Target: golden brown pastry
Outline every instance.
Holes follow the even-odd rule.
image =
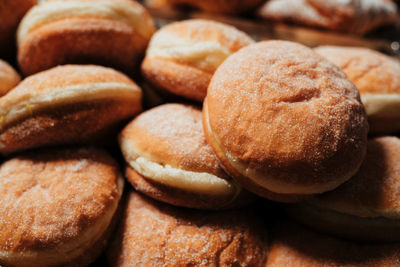
[[[200,0],[202,1],[196,0],[165,0],[166,3],[174,6],[189,6],[206,11],[211,12],[232,14],[243,13],[252,9],[260,5],[265,0]]]
[[[399,266],[400,262],[400,243],[377,244],[365,243],[358,243],[337,239],[311,231],[296,224],[284,221],[272,229],[271,233],[273,233],[271,245],[266,267],[296,267],[300,266],[315,267],[390,267]]]
[[[21,79],[18,73],[6,62],[2,60],[0,60],[0,96],[4,95],[19,83]]]
[[[0,265],[5,267],[66,266],[86,266],[98,257],[103,249],[115,223],[115,215],[123,189],[123,180],[117,164],[105,151],[93,148],[77,148],[41,151],[36,151],[13,158],[3,163],[0,168]]]
[[[67,65],[54,68],[28,77],[6,95],[0,99],[0,154],[7,154],[35,147],[60,144],[77,143],[107,142],[107,137],[114,135],[122,123],[133,116],[141,110],[141,89],[125,75],[112,69],[93,65],[80,66],[76,65]]]
[[[262,6],[258,12],[261,17],[272,20],[285,21],[290,21],[300,24],[349,33],[363,34],[385,24],[395,23],[397,16],[397,6],[390,0],[323,0],[269,0]]]
[[[299,221],[321,231],[330,233],[347,238],[358,240],[391,241],[400,241],[400,171],[399,167],[400,157],[400,140],[396,137],[381,137],[370,140],[368,144],[366,159],[357,174],[346,183],[334,190],[313,198],[304,203],[291,206],[288,210],[289,214]]]
[[[207,142],[211,145],[223,166],[231,176],[247,189],[257,194],[271,199],[293,201],[287,198],[306,196],[332,190],[353,176],[361,164],[366,150],[368,126],[364,110],[357,89],[340,69],[308,48],[299,44],[283,41],[265,41],[244,48],[232,55],[218,68],[211,81],[203,108],[203,120]]]
[[[206,142],[203,131],[201,110],[192,106],[180,104],[165,104],[142,113],[126,126],[119,138],[122,152],[127,163],[126,176],[129,182],[139,191],[153,198],[175,205],[186,207],[205,209],[219,209],[247,203],[254,198],[238,185],[222,170],[214,153],[211,148]]]
[[[209,266],[263,266],[266,260],[267,252],[266,233],[263,223],[249,210],[244,210],[209,212],[178,208],[152,200],[134,192],[129,192],[120,225],[114,240],[110,244],[108,252],[108,259],[110,266],[198,266],[202,267]]]
[[[357,87],[360,93],[362,101],[365,107],[370,127],[370,133],[376,134],[400,132],[400,61],[375,51],[366,48],[356,47],[322,46],[315,49],[316,52],[323,56],[342,69]]]
[[[16,35],[15,37],[18,24],[26,12],[33,6],[37,4],[38,0],[1,0],[0,3],[0,55],[5,56],[9,56],[8,54],[13,51],[13,47],[15,43]]]
[[[246,34],[233,27],[220,23],[207,20],[194,19],[172,23],[162,28],[154,34],[147,49],[145,58],[142,64],[142,72],[147,81],[159,89],[174,94],[198,101],[203,101],[206,94],[208,85],[214,72],[221,63],[230,55],[243,47],[253,43],[253,40]]]
[[[54,0],[43,2],[29,11],[23,19],[18,30],[18,59],[21,70],[26,76],[59,65],[73,63],[91,63],[111,66],[126,71],[131,71],[143,53],[151,36],[155,30],[154,23],[148,12],[136,1],[124,0]]]

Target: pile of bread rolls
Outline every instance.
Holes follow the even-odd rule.
[[[272,266],[400,266],[400,139],[392,135],[400,131],[400,62],[381,53],[363,48],[321,46],[313,49],[297,43],[279,40],[256,42],[245,33],[229,25],[207,20],[188,20],[171,23],[157,30],[151,16],[140,3],[130,0],[44,0],[5,0],[0,5],[0,20],[13,21],[0,27],[0,40],[17,47],[17,71],[5,61],[0,63],[0,266]],[[256,7],[263,1],[191,1],[206,10],[232,13]],[[5,55],[13,50],[2,46],[0,54]],[[180,5],[189,1],[170,1]]]

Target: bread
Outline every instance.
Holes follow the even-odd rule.
[[[363,106],[356,88],[341,70],[308,48],[299,44],[283,41],[265,41],[244,48],[232,55],[218,68],[211,81],[203,108],[203,120],[206,137],[226,171],[248,190],[261,196],[281,201],[294,196],[307,196],[332,190],[353,176],[361,164],[366,150],[368,126]]]
[[[263,3],[264,0],[203,0],[199,1],[195,0],[166,0],[167,4],[178,6],[189,6],[206,11],[211,12],[231,14],[243,13],[252,9]]]
[[[55,150],[37,151],[10,159],[3,163],[0,168],[0,229],[0,265],[24,267],[37,266],[45,267],[50,266],[86,266],[96,259],[105,246],[115,220],[114,216],[123,190],[123,180],[117,164],[105,151],[93,148],[72,148]]]
[[[233,27],[220,23],[207,20],[195,19],[171,23],[165,26],[155,33],[151,40],[141,67],[143,74],[147,81],[159,89],[167,92],[194,100],[202,102],[206,94],[208,85],[214,72],[221,63],[231,54],[243,47],[253,43],[253,40],[246,34]]]
[[[19,83],[21,79],[18,73],[6,62],[2,60],[0,60],[0,96],[4,95]]]
[[[221,168],[214,153],[205,140],[201,119],[202,115],[200,110],[192,106],[180,104],[165,104],[142,113],[126,126],[120,135],[119,139],[122,152],[127,163],[126,177],[137,190],[153,198],[175,205],[194,208],[207,209],[220,209],[250,202],[253,198],[250,193],[246,192],[231,179]]]
[[[15,35],[17,28],[18,24],[26,12],[33,6],[37,4],[37,0],[2,0],[0,3],[0,56],[9,56],[9,54],[15,44]]]
[[[400,171],[398,167],[400,159],[400,140],[396,137],[379,137],[369,141],[368,145],[366,158],[358,173],[346,183],[334,190],[308,200],[304,203],[300,203],[292,206],[288,209],[289,214],[297,220],[321,231],[343,237],[357,240],[382,241],[400,241]]]
[[[141,89],[131,80],[126,76],[112,69],[96,66],[65,65],[28,77],[6,95],[0,99],[0,154],[7,154],[35,147],[51,145],[77,143],[104,143],[117,133],[121,124],[141,110]]]
[[[124,0],[53,0],[44,2],[30,10],[23,19],[18,29],[18,61],[23,74],[28,75],[59,65],[73,63],[98,64],[111,66],[124,71],[132,71],[144,52],[148,42],[155,29],[153,21],[148,12],[136,1]]]
[[[271,233],[273,233],[270,250],[266,267],[295,267],[299,266],[316,267],[373,267],[378,266],[385,267],[398,266],[400,261],[400,243],[376,244],[350,242],[323,235],[309,230],[291,222],[283,221],[273,228]]]
[[[209,212],[178,208],[152,200],[134,192],[129,192],[122,219],[114,240],[110,244],[108,251],[108,261],[110,266],[236,266],[261,266],[265,264],[267,254],[266,231],[258,217],[249,209],[244,210]]]
[[[375,51],[366,48],[356,47],[322,46],[315,49],[316,52],[323,56],[342,69],[359,90],[361,98],[366,110],[370,127],[370,133],[375,134],[386,134],[400,131],[400,61]]]
[[[346,1],[336,0],[327,0],[323,1],[317,0],[269,0],[258,11],[259,15],[263,18],[271,20],[284,21],[289,21],[304,25],[307,25],[342,32],[360,34],[364,34],[383,25],[394,23],[397,18],[397,6],[390,0],[350,0]]]

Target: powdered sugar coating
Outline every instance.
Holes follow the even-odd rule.
[[[366,151],[367,124],[364,110],[357,89],[338,68],[309,49],[301,45],[283,41],[268,41],[246,47],[228,58],[217,70],[209,86],[204,113],[209,115],[205,120],[206,129],[210,135],[209,142],[215,150],[223,151],[217,154],[226,168],[232,168],[226,164],[226,159],[244,176],[251,177],[261,184],[268,184],[267,189],[279,193],[316,193],[332,189],[349,178],[358,168]]]

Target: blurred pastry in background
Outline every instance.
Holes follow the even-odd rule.
[[[309,48],[296,43],[285,41],[264,41],[243,48],[226,59],[216,71],[208,88],[207,96],[203,106],[203,121],[206,138],[226,171],[246,189],[263,197],[279,201],[289,201],[332,190],[348,180],[356,173],[362,162],[366,152],[368,127],[366,115],[356,87],[339,68]]]
[[[13,88],[19,83],[21,79],[18,73],[6,62],[2,60],[0,60],[0,96],[4,95]]]
[[[201,110],[192,106],[180,104],[166,104],[147,111],[139,115],[130,123],[125,128],[120,135],[119,140],[122,152],[127,163],[126,176],[136,190],[154,198],[174,205],[202,209],[222,209],[247,204],[255,198],[252,194],[244,190],[238,185],[222,170],[212,149],[206,142],[203,130]]]
[[[204,11],[211,12],[229,14],[245,13],[252,9],[253,9],[262,4],[266,0],[160,0],[151,1],[158,4],[162,1],[172,6],[187,6],[199,9]]]
[[[366,48],[356,47],[321,46],[315,49],[316,52],[323,56],[342,69],[353,83],[357,86],[367,113],[371,134],[384,134],[400,132],[400,62],[396,59]]]
[[[281,21],[288,21],[300,24],[342,32],[358,34],[364,34],[374,29],[383,25],[394,23],[397,17],[397,6],[390,0],[323,0],[269,0],[259,9],[258,13],[260,17],[270,20]]]
[[[114,239],[110,244],[108,251],[108,258],[109,266],[115,267],[142,266],[265,266],[267,254],[267,233],[264,225],[251,209],[245,209],[215,212],[194,210],[174,207],[148,198],[132,191],[128,192],[121,222]]]
[[[35,266],[47,267],[54,266],[87,266],[98,257],[104,248],[117,220],[117,210],[123,190],[124,181],[117,164],[104,150],[89,148],[62,148],[55,150],[38,150],[9,159],[0,166],[0,266],[30,267]]]
[[[18,29],[18,61],[23,74],[29,75],[58,65],[76,63],[107,65],[127,72],[131,71],[138,63],[155,29],[152,18],[145,8],[135,1],[125,0],[53,0],[45,1],[31,9],[24,17]]]
[[[64,65],[28,77],[6,95],[0,99],[0,154],[7,154],[35,147],[50,145],[77,143],[109,143],[114,140],[122,124],[132,117],[141,110],[141,89],[125,75],[112,69],[93,65]]]
[[[1,0],[0,3],[0,57],[8,56],[14,48],[16,40],[16,33],[18,25],[20,21],[27,11],[32,7],[37,4],[38,0]]]
[[[190,99],[202,102],[206,94],[208,85],[214,72],[221,63],[231,54],[243,47],[254,42],[246,33],[242,32],[231,26],[213,21],[195,19],[197,20],[190,20],[175,22],[163,27],[154,34],[147,49],[145,58],[142,64],[142,72],[147,81],[156,88],[170,93]]]
[[[294,223],[284,221],[279,223],[271,229],[272,240],[270,246],[266,267],[296,267],[300,266],[315,267],[377,267],[375,266],[388,267],[399,266],[400,258],[400,243],[374,244],[368,243],[352,242],[338,239],[315,232]]]
[[[289,214],[298,221],[320,231],[349,239],[375,241],[400,241],[400,170],[399,166],[400,158],[400,139],[396,137],[381,137],[369,140],[366,158],[358,173],[347,182],[334,190],[312,198],[302,203],[291,205],[287,210]]]

